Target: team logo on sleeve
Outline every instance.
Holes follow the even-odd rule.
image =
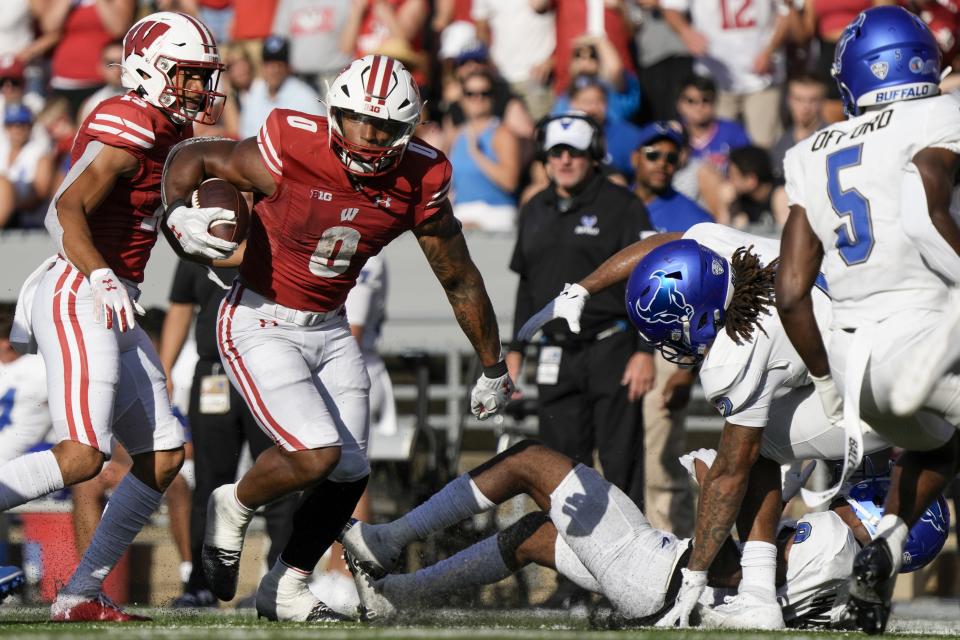
[[[727,397],[721,397],[713,401],[713,403],[718,412],[724,417],[728,417],[732,414],[733,408],[731,400]]]
[[[799,522],[796,529],[794,537],[794,543],[797,544],[801,543],[808,539],[812,531],[812,526],[809,522],[803,521],[805,522]]]
[[[678,323],[688,320],[694,313],[694,307],[687,303],[683,294],[677,288],[677,280],[668,276],[664,270],[657,270],[649,277],[656,289],[646,305],[642,305],[639,299],[635,305],[635,310],[639,318],[649,323],[662,323],[669,324]]]

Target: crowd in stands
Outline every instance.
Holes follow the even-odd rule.
[[[120,92],[121,37],[138,17],[157,10],[185,11],[201,18],[217,36],[227,68],[220,87],[229,95],[220,123],[196,132],[240,138],[254,135],[270,110],[277,106],[323,114],[326,85],[351,58],[377,52],[397,58],[410,68],[428,104],[420,136],[448,153],[454,167],[454,210],[466,227],[498,231],[514,230],[522,204],[547,183],[543,165],[535,159],[534,130],[539,118],[573,109],[589,113],[604,129],[611,178],[629,186],[635,184],[642,127],[654,121],[676,121],[682,137],[678,154],[669,155],[675,190],[700,204],[715,221],[775,234],[787,215],[781,162],[786,149],[821,126],[844,117],[830,67],[839,32],[858,12],[881,0],[326,0],[7,0],[0,26],[0,229],[41,227],[46,207],[69,167],[69,148],[77,128],[96,103]],[[899,0],[929,23],[940,41],[947,66],[956,54],[960,7],[958,0]],[[960,84],[948,77],[946,89]]]

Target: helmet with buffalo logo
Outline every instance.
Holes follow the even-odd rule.
[[[693,240],[683,239],[666,243],[650,251],[634,268],[626,286],[626,302],[628,314],[643,340],[661,352],[666,360],[683,364],[696,364],[702,360],[707,350],[724,324],[725,312],[733,293],[731,269],[729,261]]]

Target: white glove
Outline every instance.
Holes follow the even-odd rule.
[[[782,502],[789,502],[793,497],[797,495],[816,467],[816,461],[811,461],[801,468],[801,462],[798,461],[792,464],[781,466],[782,478]]]
[[[511,395],[515,391],[515,386],[508,372],[504,371],[502,375],[491,378],[484,373],[480,376],[471,392],[471,411],[478,419],[482,420],[501,411],[509,400]],[[504,369],[506,364],[501,362]]]
[[[715,460],[717,454],[716,450],[710,449],[702,448],[697,450],[688,452],[678,458],[681,465],[685,468],[692,479],[697,482],[694,460],[700,459],[709,469]]]
[[[842,424],[843,416],[843,405],[842,398],[838,391],[830,374],[829,373],[822,377],[810,376],[819,395],[824,410],[827,417],[831,424],[836,425]]]
[[[103,324],[108,330],[113,328],[113,318],[115,313],[117,318],[120,331],[124,332],[133,328],[135,321],[133,306],[125,286],[110,268],[102,268],[91,272],[89,279],[94,305],[94,319],[99,324]]]
[[[234,211],[216,207],[196,208],[182,205],[174,208],[167,216],[166,221],[167,226],[176,238],[184,252],[190,255],[200,256],[211,259],[226,259],[237,249],[238,244],[217,238],[208,233],[209,226],[212,222],[221,220],[235,221],[236,215]]]
[[[706,586],[707,582],[707,571],[696,571],[683,568],[681,571],[683,578],[674,606],[656,623],[655,627],[690,627],[689,618]]]
[[[540,329],[546,323],[558,318],[562,318],[566,320],[571,331],[575,334],[579,334],[581,329],[580,324],[580,319],[585,303],[589,300],[590,295],[585,288],[578,284],[571,284],[567,283],[560,294],[546,305],[526,322],[521,328],[517,336],[520,341],[528,342],[536,331]]]

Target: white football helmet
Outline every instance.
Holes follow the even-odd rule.
[[[123,39],[123,54],[121,80],[123,87],[137,91],[144,100],[166,112],[174,121],[181,124],[190,121],[213,125],[219,117],[225,95],[216,91],[223,68],[214,37],[208,28],[200,21],[183,13],[169,12],[158,12],[144,18],[132,26]],[[200,75],[204,78],[204,90],[196,91],[180,86],[179,71]]]
[[[422,105],[418,88],[413,78],[401,62],[389,57],[375,54],[355,60],[339,74],[330,86],[327,95],[330,146],[349,172],[363,176],[381,175],[391,170],[399,163],[420,119]],[[390,137],[387,143],[381,146],[347,139],[343,128],[344,118],[373,123],[379,131],[389,133]]]

